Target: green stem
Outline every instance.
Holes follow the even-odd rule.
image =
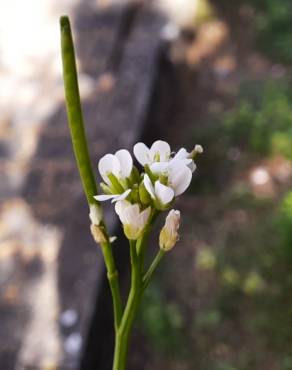
[[[82,109],[81,106],[78,82],[74,47],[69,18],[65,16],[60,17],[61,39],[61,45],[63,69],[63,74],[65,93],[66,107],[73,147],[85,194],[87,198],[88,204],[98,204],[98,202],[94,200],[93,196],[97,194],[97,189],[95,180],[90,161],[87,142],[85,133]]]
[[[110,242],[101,243],[101,247],[105,262],[107,271],[107,276],[109,283],[111,291],[113,304],[114,316],[114,321],[115,331],[117,331],[121,321],[122,315],[122,305],[120,292],[118,274],[112,252]]]
[[[166,253],[165,251],[160,249],[146,273],[143,278],[143,291],[146,289],[152,276],[154,272],[158,266],[162,258],[165,254]]]
[[[136,249],[136,241],[130,241],[131,269],[131,286],[128,299],[122,319],[118,330],[116,333],[116,338],[114,358],[113,365],[113,370],[125,370],[126,366],[127,356],[129,341],[130,334],[137,309],[140,301],[141,293],[141,282],[140,264]]]
[[[144,258],[146,241],[147,241],[150,231],[151,228],[156,219],[159,214],[160,213],[154,210],[151,215],[147,226],[145,231],[143,235],[140,239],[138,239],[136,247],[138,256],[140,260],[140,269],[142,276],[144,272],[144,270],[143,272],[144,266]]]
[[[87,201],[89,205],[96,205],[101,210],[100,204],[93,198],[97,193],[97,189],[91,164],[88,149],[85,131],[79,91],[75,55],[74,47],[69,18],[65,16],[60,17],[61,39],[61,43],[65,96],[67,113],[70,131],[74,152]],[[107,241],[101,244],[101,247],[107,270],[107,274],[112,295],[114,310],[114,318],[116,331],[119,326],[122,314],[122,308],[117,270],[115,265],[108,233],[103,220],[99,226],[103,233]]]

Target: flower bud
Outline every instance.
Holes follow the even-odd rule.
[[[194,151],[199,154],[202,154],[203,152],[203,147],[201,145],[197,144],[198,145],[195,145]]]
[[[178,231],[180,224],[180,211],[172,209],[167,215],[164,227],[161,230],[159,238],[159,245],[161,250],[167,251],[171,250],[175,245],[179,237],[178,232]]]
[[[194,159],[197,155],[198,154],[202,154],[203,152],[203,147],[201,145],[197,144],[196,144],[194,149],[193,149],[189,155],[189,159],[190,158]]]
[[[140,210],[139,204],[132,204],[124,200],[125,201],[120,201],[116,203],[115,209],[124,227],[124,232],[126,236],[129,240],[137,240],[142,235],[147,224],[151,213],[151,208],[149,207],[144,210]]]
[[[102,215],[102,211],[101,207],[100,207],[96,204],[91,204],[90,207],[90,211],[89,216],[90,220],[93,225],[97,225],[98,226],[102,220],[103,216]]]
[[[93,224],[91,224],[90,229],[93,237],[96,243],[104,243],[108,240],[107,239],[105,235],[104,232],[100,226]]]

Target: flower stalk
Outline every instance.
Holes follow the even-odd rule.
[[[197,145],[191,153],[182,147],[176,154],[172,151],[168,143],[160,140],[155,141],[150,148],[143,143],[137,143],[133,149],[135,157],[143,169],[140,173],[133,163],[132,157],[129,151],[125,149],[120,149],[114,154],[105,154],[99,161],[98,168],[102,179],[101,188],[105,194],[98,194],[96,183],[90,160],[80,99],[74,48],[70,24],[68,17],[64,16],[60,18],[62,58],[66,106],[70,132],[75,156],[83,187],[89,207],[90,230],[95,241],[100,244],[107,272],[107,276],[111,292],[114,316],[115,342],[115,347],[113,359],[113,370],[126,370],[127,358],[130,336],[137,311],[143,294],[164,255],[174,247],[179,238],[178,232],[180,221],[180,211],[171,208],[177,197],[183,193],[189,186],[196,167],[194,160],[197,153],[202,153],[202,147]],[[131,272],[131,282],[128,297],[124,306],[121,297],[118,272],[112,250],[112,242],[116,237],[110,237],[103,216],[101,202],[109,200],[115,204],[115,210],[121,222],[125,235],[129,241],[129,245]],[[154,222],[158,215],[165,210],[170,210],[159,237],[159,249],[149,268],[145,274],[144,258],[147,248],[147,240]]]

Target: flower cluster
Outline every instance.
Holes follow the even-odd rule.
[[[182,148],[176,153],[172,152],[168,143],[164,141],[159,140],[154,142],[150,148],[140,142],[135,145],[133,149],[134,155],[139,164],[143,167],[143,171],[139,173],[138,169],[134,166],[132,157],[128,150],[123,149],[118,151],[114,154],[107,154],[100,159],[98,166],[99,171],[103,181],[100,185],[104,194],[95,196],[95,200],[102,201],[111,200],[115,205],[115,210],[119,217],[124,227],[124,231],[129,240],[137,240],[143,233],[146,227],[151,221],[152,217],[159,211],[168,210],[172,205],[176,197],[183,193],[189,186],[192,178],[192,174],[196,168],[194,160],[197,153],[202,153],[203,149],[200,145],[196,145],[192,152],[188,152],[186,149]],[[179,221],[178,211],[175,211],[169,214],[175,216]],[[169,220],[168,225],[172,224]],[[177,239],[176,233],[174,238]]]

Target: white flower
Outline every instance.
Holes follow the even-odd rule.
[[[183,193],[188,187],[189,186],[192,179],[192,170],[187,166],[179,161],[174,161],[174,162],[170,164],[166,172],[166,173],[168,177],[168,185],[174,190],[175,196],[177,196]]]
[[[135,156],[137,160],[142,166],[149,165],[150,165],[155,162],[165,162],[169,161],[171,155],[171,151],[170,147],[168,143],[164,141],[158,140],[159,141],[155,141],[149,149],[144,143],[140,142],[136,143],[133,150]]]
[[[161,249],[165,251],[168,251],[172,249],[175,245],[179,237],[178,232],[178,231],[180,224],[180,211],[172,209],[168,214],[166,218],[165,224],[160,233],[159,240],[159,244]]]
[[[175,195],[174,190],[170,187],[164,185],[158,180],[155,182],[154,187],[148,175],[146,174],[145,174],[143,179],[144,185],[146,189],[150,195],[152,199],[157,200],[162,206],[166,205],[171,202]]]
[[[175,162],[177,161],[185,165],[190,168],[192,172],[194,172],[196,168],[196,166],[192,158],[191,157],[191,153],[187,152],[188,151],[184,148],[181,148],[170,161],[169,164],[171,165]]]
[[[130,176],[133,166],[133,161],[129,151],[125,150],[126,149],[122,149],[113,154],[107,154],[101,158],[98,164],[98,168],[101,175],[103,179],[108,185],[112,185],[108,175],[112,173],[118,179],[124,179]]]
[[[133,240],[137,240],[142,234],[148,221],[149,217],[151,213],[151,208],[149,207],[141,212],[138,204],[132,204],[125,200],[117,202],[115,206],[115,210],[119,217],[124,227],[124,232],[128,239]]]
[[[195,163],[191,157],[191,153],[187,152],[186,148],[181,148],[174,156],[174,157],[169,159],[169,161],[163,162],[155,162],[150,165],[150,170],[154,173],[159,173],[170,170],[168,169],[177,162],[178,164],[182,166],[183,165],[187,166],[193,172],[195,171],[196,167]]]
[[[98,166],[99,171],[103,179],[108,186],[109,190],[116,193],[114,194],[105,194],[94,196],[95,199],[99,201],[106,201],[111,199],[113,203],[124,199],[128,196],[132,189],[127,189],[125,190],[119,180],[124,180],[130,176],[133,168],[133,161],[131,156],[129,152],[125,149],[121,149],[114,154],[107,154],[100,159]],[[111,180],[111,175],[114,175],[115,179],[115,183],[112,178]]]
[[[152,170],[154,174],[161,174],[167,178],[167,186],[174,190],[174,195],[177,196],[183,193],[187,189],[190,184],[192,177],[192,170],[183,162],[179,160],[173,160],[172,162],[166,163],[164,162],[160,163],[156,163],[155,166],[153,164]],[[148,189],[151,187],[147,187],[144,180],[144,184],[151,196],[151,192]],[[146,182],[149,183],[149,182],[146,176]],[[145,179],[146,174],[143,178]]]
[[[159,140],[154,142],[149,149],[144,143],[138,142],[134,147],[134,154],[138,162],[143,166],[148,165],[151,171],[156,173],[164,170],[168,168],[168,166],[178,161],[182,164],[186,165],[190,168],[193,173],[196,167],[192,157],[193,152],[196,153],[201,153],[203,148],[199,145],[196,145],[194,150],[190,154],[185,148],[181,148],[172,158],[172,153],[170,147],[168,143],[164,141]]]
[[[127,198],[131,191],[131,189],[127,189],[126,191],[121,194],[103,194],[95,196],[93,197],[98,201],[103,201],[112,200],[111,202],[113,203],[119,201],[121,201]]]

